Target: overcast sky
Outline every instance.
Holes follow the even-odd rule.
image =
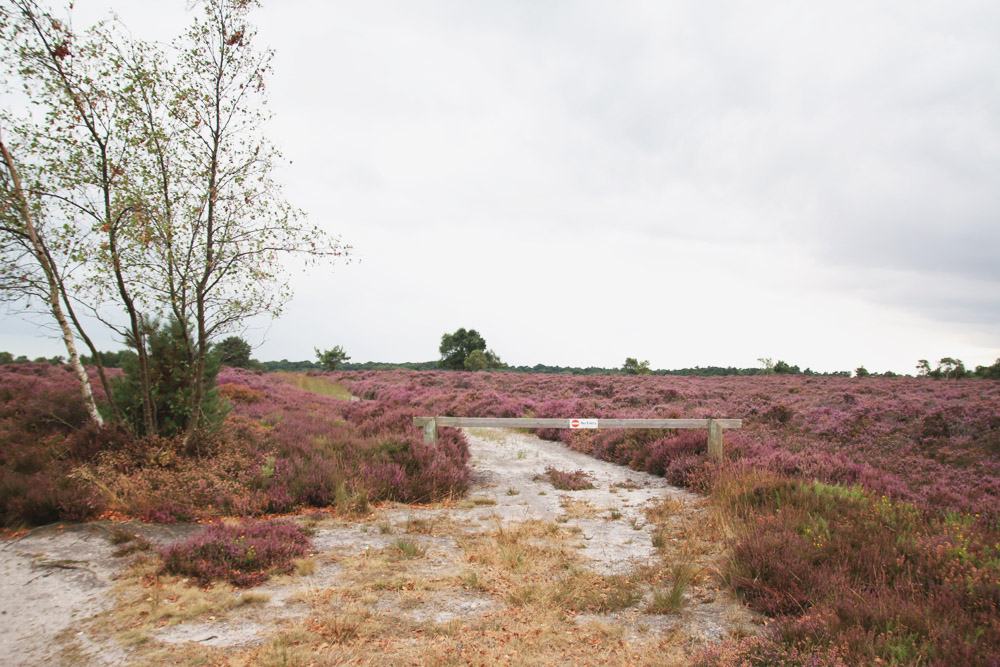
[[[269,96],[275,119],[266,131],[293,163],[280,174],[290,200],[355,249],[355,262],[292,274],[296,296],[279,321],[255,323],[245,334],[261,360],[313,358],[313,348],[342,345],[355,361],[419,361],[437,358],[441,335],[461,327],[477,329],[504,361],[515,364],[620,366],[627,355],[649,361],[654,368],[718,365],[755,366],[763,356],[815,369],[913,372],[918,358],[960,357],[970,367],[1000,358],[1000,3],[990,1],[675,2],[268,0],[258,13],[259,45],[276,49]],[[136,36],[169,39],[191,19],[184,0],[76,0],[77,29],[115,9]],[[33,327],[4,315],[0,348],[31,356],[62,353],[59,340],[30,341]]]

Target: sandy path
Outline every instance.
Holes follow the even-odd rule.
[[[579,539],[575,546],[588,567],[601,574],[622,573],[657,558],[645,509],[665,497],[673,497],[685,512],[706,513],[697,496],[667,485],[663,479],[590,458],[560,444],[513,431],[497,429],[466,430],[472,456],[473,484],[467,500],[430,507],[387,504],[359,522],[330,518],[315,523],[316,570],[305,576],[279,578],[254,589],[268,596],[264,603],[240,606],[152,628],[140,647],[125,648],[108,633],[95,631],[85,620],[115,607],[110,585],[125,563],[112,557],[107,525],[97,523],[63,529],[51,526],[0,544],[0,665],[80,664],[130,665],[137,655],[149,656],[150,646],[188,656],[215,649],[221,655],[254,650],[282,628],[297,625],[316,614],[318,601],[351,586],[366,586],[370,611],[394,623],[445,623],[454,619],[473,618],[506,606],[494,596],[454,584],[467,559],[461,544],[470,537],[531,520],[549,521],[573,530]],[[611,619],[631,627],[684,628],[688,635],[709,641],[726,636],[734,625],[746,624],[746,617],[725,593],[691,593],[702,598],[699,605],[672,619],[646,615],[637,608]],[[400,571],[361,571],[375,555],[386,553],[402,536],[417,543],[426,553]],[[561,492],[540,477],[548,466],[567,472],[582,470],[593,479],[594,489]],[[372,594],[371,578],[392,576],[431,583],[419,595],[389,590]],[[191,527],[126,526],[160,544],[185,536]]]
[[[86,633],[76,627],[81,622],[113,606],[114,601],[108,593],[116,573],[122,566],[122,561],[112,556],[114,548],[109,541],[111,526],[103,521],[78,525],[55,525],[38,528],[21,537],[0,542],[0,665],[48,665],[57,656],[64,655],[68,643],[86,649],[95,649]],[[193,527],[138,526],[131,527],[160,542],[172,541],[192,533]],[[109,664],[120,664],[125,654],[113,647],[100,647]]]
[[[497,501],[495,506],[478,510],[481,519],[498,517],[505,521],[522,521],[528,519],[554,520],[581,528],[586,547],[583,552],[595,570],[601,572],[621,572],[634,565],[645,563],[656,554],[652,544],[652,531],[645,517],[645,509],[666,496],[691,503],[698,497],[670,485],[662,478],[599,460],[571,450],[561,443],[503,429],[472,429],[465,431],[472,454],[471,465],[475,471],[476,493]],[[581,470],[590,477],[595,488],[562,492],[540,478],[549,467],[565,472]],[[614,511],[620,518],[610,519]]]

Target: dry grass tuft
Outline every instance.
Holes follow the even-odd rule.
[[[243,593],[240,598],[239,604],[243,605],[260,604],[265,604],[271,601],[272,596],[268,593],[252,591]]]
[[[561,495],[559,500],[560,506],[563,511],[562,515],[566,520],[584,518],[595,518],[599,516],[601,511],[588,501],[575,499],[568,495]]]
[[[402,538],[395,541],[394,547],[397,557],[410,558],[418,558],[423,557],[426,553],[426,549],[412,540],[407,538]]]
[[[570,612],[608,613],[621,610],[634,605],[642,598],[638,579],[620,575],[603,576],[575,566],[567,569],[566,573],[554,579],[539,583],[527,583],[514,590],[507,599],[513,606],[539,605],[552,609]]]
[[[653,590],[652,599],[647,608],[647,612],[653,614],[672,614],[680,610],[685,601],[685,595],[697,572],[696,566],[690,562],[673,563],[670,569],[671,584],[665,588],[657,588]]]
[[[464,499],[457,504],[457,506],[462,509],[471,509],[476,507],[489,506],[493,506],[497,504],[497,499],[484,496],[475,496]]]
[[[341,611],[326,615],[317,622],[309,623],[309,630],[331,643],[344,643],[353,640],[377,636],[382,628],[382,624],[378,617],[360,605],[352,605]]]
[[[282,632],[274,639],[251,654],[250,662],[244,663],[264,667],[308,667],[316,664],[313,649],[318,642],[318,637],[312,633],[301,631]]]
[[[293,567],[294,573],[298,576],[306,576],[314,574],[317,569],[317,560],[313,557],[303,557],[293,561]]]
[[[671,518],[681,514],[685,506],[684,502],[673,497],[665,496],[658,502],[647,507],[645,511],[647,519],[650,523],[664,524]]]

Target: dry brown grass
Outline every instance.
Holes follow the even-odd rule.
[[[283,600],[297,610],[292,616],[271,622],[270,636],[253,645],[213,650],[193,643],[166,646],[155,639],[155,630],[184,618],[199,621],[243,613],[268,614],[268,596],[250,592],[240,597],[227,587],[184,590],[184,583],[155,575],[154,556],[141,557],[119,582],[120,607],[106,616],[104,632],[127,644],[136,664],[284,665],[479,664],[541,665],[546,664],[605,665],[686,664],[705,641],[697,632],[703,602],[720,599],[719,566],[723,553],[716,526],[703,502],[663,500],[645,514],[659,546],[657,562],[627,575],[603,575],[587,568],[580,550],[580,528],[570,523],[536,520],[508,524],[497,517],[489,530],[449,517],[454,503],[435,513],[424,508],[407,519],[381,513],[363,523],[378,541],[360,553],[342,547],[299,561],[298,574],[310,574],[336,564],[337,582],[317,587],[309,583]],[[608,510],[566,496],[562,503],[563,518],[607,518]],[[726,612],[725,623],[744,634],[754,629],[737,610]],[[322,528],[358,529],[358,520],[323,519]],[[281,577],[281,585],[295,586],[296,576]],[[440,545],[453,540],[457,547],[453,553]]]
[[[276,666],[375,665],[391,664],[406,665],[541,665],[550,664],[605,665],[668,664],[661,661],[643,660],[644,652],[630,648],[616,628],[600,623],[579,624],[564,615],[548,614],[541,616],[526,613],[522,610],[509,610],[486,614],[477,619],[463,622],[412,624],[386,622],[377,614],[355,609],[333,618],[321,619],[306,629],[284,631],[267,643],[239,655],[229,656],[222,664],[242,667],[251,665]]]
[[[298,576],[307,576],[315,573],[317,566],[317,559],[314,557],[305,557],[294,560],[293,563],[294,573]]]
[[[597,518],[602,511],[586,500],[578,500],[568,495],[561,495],[559,499],[560,506],[562,513],[557,519],[558,522],[563,523],[572,519],[587,518]]]
[[[215,620],[243,605],[264,603],[263,594],[246,592],[241,598],[229,584],[218,584],[202,588],[195,587],[186,579],[159,574],[161,560],[153,554],[143,554],[132,561],[117,579],[112,591],[117,601],[112,609],[95,617],[87,625],[86,632],[100,641],[113,638],[113,642],[130,650],[129,664],[144,665],[159,665],[168,661],[175,664],[205,664],[206,657],[215,652],[204,647],[178,646],[165,648],[153,639],[157,630],[184,622]],[[66,664],[75,664],[67,659]]]
[[[497,504],[497,499],[484,496],[473,496],[459,501],[456,506],[461,509],[468,509],[485,506],[493,506]]]
[[[140,632],[177,623],[198,617],[221,613],[240,603],[233,587],[223,583],[201,588],[193,586],[187,579],[159,574],[160,562],[157,557],[139,558],[125,571],[113,590],[119,599],[115,609],[105,618],[111,627],[121,632],[130,632],[133,636]]]
[[[495,596],[514,606],[532,608],[533,613],[540,611],[573,612],[605,612],[618,610],[635,604],[641,596],[641,576],[600,575],[582,566],[577,552],[575,531],[567,530],[552,522],[528,521],[516,525],[500,526],[492,532],[468,538],[460,542],[468,565],[459,580],[463,585]]]

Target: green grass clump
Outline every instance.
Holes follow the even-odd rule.
[[[341,400],[350,401],[352,397],[351,392],[346,388],[338,383],[321,376],[281,371],[275,374],[282,380],[300,389],[314,393],[333,397]]]

